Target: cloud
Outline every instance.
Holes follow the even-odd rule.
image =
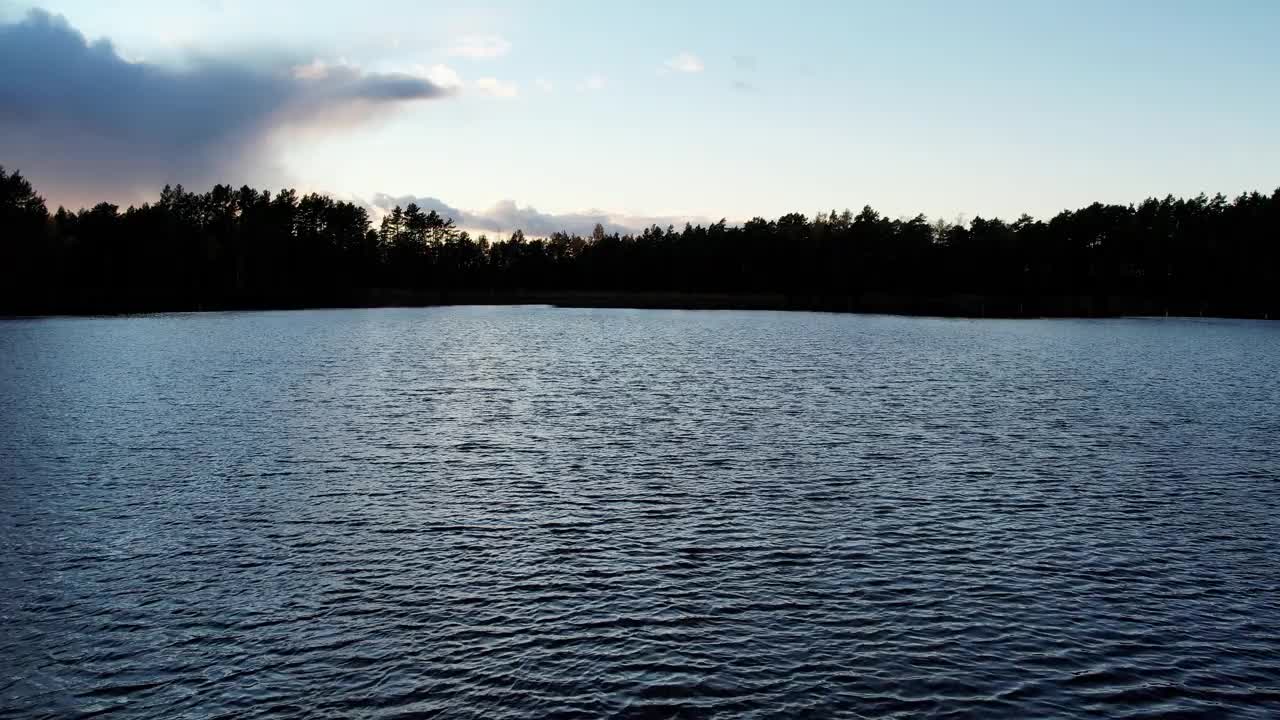
[[[379,193],[372,200],[373,207],[386,212],[397,206],[404,207],[413,202],[425,211],[434,211],[445,217],[452,218],[458,226],[472,231],[505,234],[521,228],[529,236],[545,236],[562,231],[588,236],[597,224],[603,225],[607,233],[637,233],[654,224],[664,228],[671,224],[680,229],[687,222],[706,225],[711,221],[706,218],[693,216],[636,216],[613,214],[598,210],[558,214],[541,212],[530,206],[521,207],[512,200],[504,200],[486,210],[474,212],[452,206],[435,197],[406,195],[397,197]]]
[[[599,73],[593,73],[577,86],[580,91],[596,91],[604,89],[607,84],[607,78]]]
[[[419,67],[417,70],[418,74],[426,78],[434,84],[440,87],[452,90],[460,88],[463,84],[459,75],[454,69],[442,64],[436,64],[426,68]]]
[[[270,137],[281,128],[331,129],[369,121],[405,103],[449,96],[453,89],[428,77],[404,73],[369,73],[347,63],[274,63],[266,67],[232,59],[194,58],[181,69],[125,60],[108,40],[89,41],[62,18],[34,9],[21,21],[0,26],[0,156],[8,167],[22,170],[55,202],[88,204],[102,199],[129,202],[153,195],[162,184],[179,182],[197,187],[223,181],[239,181],[269,165]]]
[[[489,59],[504,56],[510,51],[511,45],[506,39],[496,35],[472,35],[459,38],[445,50],[447,55],[475,59]]]
[[[701,59],[692,53],[686,52],[682,52],[676,56],[667,60],[664,64],[666,68],[672,71],[686,73],[698,73],[704,71],[704,65]]]
[[[541,77],[535,78],[535,85],[541,90],[545,92],[552,92],[554,89],[554,85],[548,80]]]
[[[518,90],[515,84],[510,82],[504,82],[492,77],[484,77],[478,79],[475,84],[476,88],[483,93],[496,97],[509,98],[514,97],[518,94]]]

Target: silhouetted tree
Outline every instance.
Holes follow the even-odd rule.
[[[1280,307],[1280,194],[1148,199],[1135,206],[1095,204],[1041,221],[1024,214],[1011,224],[995,217],[952,222],[917,216],[889,219],[871,208],[750,219],[741,225],[651,226],[631,235],[608,231],[598,223],[587,237],[562,231],[531,238],[518,228],[504,242],[472,237],[449,218],[412,204],[382,214],[375,229],[369,209],[321,195],[217,185],[203,195],[166,185],[156,202],[124,209],[107,203],[73,212],[60,207],[52,216],[31,184],[19,173],[0,170],[0,299],[7,311],[83,310],[298,305],[360,302],[380,287],[425,293],[470,290],[504,293],[575,290],[769,294],[775,305],[821,309],[1025,315],[1163,313],[1275,316]]]

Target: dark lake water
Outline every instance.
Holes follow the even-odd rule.
[[[1187,320],[983,321],[776,313],[597,310],[487,307],[0,320],[0,717],[622,717],[1275,718],[1280,713],[1280,323]]]

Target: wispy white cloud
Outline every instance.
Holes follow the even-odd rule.
[[[483,77],[476,80],[475,87],[481,92],[495,97],[510,98],[518,95],[518,87],[512,82],[504,82],[492,77]]]
[[[578,85],[578,89],[582,91],[596,91],[604,89],[607,84],[607,78],[603,75],[599,73],[593,73],[583,80],[583,82]]]
[[[489,59],[504,56],[511,50],[511,43],[499,35],[471,35],[458,38],[444,51],[450,56],[474,59]]]
[[[425,78],[439,87],[454,89],[461,88],[463,84],[461,77],[453,68],[443,64],[435,64],[428,67],[419,66],[415,67],[415,74]]]
[[[698,73],[704,71],[704,63],[699,57],[689,52],[683,52],[667,60],[664,64],[665,68],[674,72],[691,73]]]
[[[545,92],[552,92],[554,89],[554,85],[548,80],[539,76],[535,81],[535,85],[541,90]]]

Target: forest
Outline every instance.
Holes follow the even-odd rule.
[[[203,194],[166,186],[155,202],[122,209],[106,202],[79,211],[51,210],[21,172],[0,169],[0,313],[21,314],[546,301],[567,304],[684,307],[752,307],[983,316],[1191,315],[1274,318],[1280,310],[1280,192],[1145,200],[1135,205],[1094,204],[1043,220],[1024,215],[1013,221],[978,217],[964,223],[886,217],[869,208],[726,223],[649,228],[636,234],[607,233],[599,225],[589,237],[559,231],[546,237],[472,235],[449,219],[411,204],[376,217],[368,208],[322,195],[218,185]]]

